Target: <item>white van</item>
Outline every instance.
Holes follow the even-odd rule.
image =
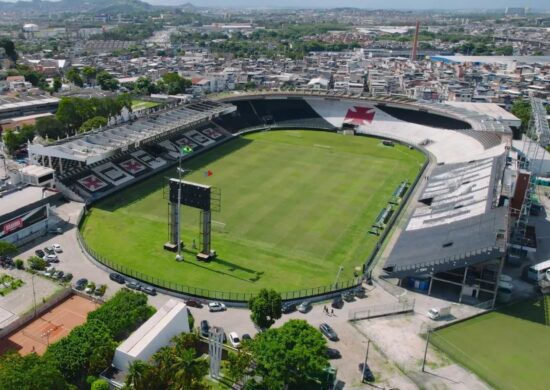
[[[548,260],[534,265],[528,268],[528,270],[527,275],[530,280],[537,282],[543,279],[545,276],[548,270],[550,270],[550,260]]]

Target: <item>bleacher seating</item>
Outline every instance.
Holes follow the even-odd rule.
[[[420,111],[389,106],[378,104],[376,107],[380,110],[400,120],[407,122],[436,128],[457,130],[466,129],[471,129],[471,126],[467,122],[436,114]]]
[[[232,103],[238,107],[235,113],[224,116],[215,121],[217,124],[234,133],[245,129],[266,126],[285,128],[300,128],[298,127],[317,129],[335,129],[332,125],[324,119],[303,99],[257,99],[259,100],[236,101]]]
[[[493,132],[473,130],[462,130],[461,133],[473,138],[480,142],[486,150],[501,144],[502,141],[500,136]]]

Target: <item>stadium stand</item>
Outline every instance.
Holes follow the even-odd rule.
[[[501,144],[502,140],[500,135],[496,133],[486,131],[470,130],[456,130],[459,132],[475,139],[481,143],[486,150],[492,148]]]
[[[471,279],[475,275],[482,275],[485,269],[492,269],[502,258],[506,248],[508,208],[501,203],[502,174],[505,163],[505,154],[500,156],[469,162],[436,166],[427,181],[415,208],[384,266],[384,270],[388,276],[398,278],[405,283],[411,278],[426,279],[440,283],[447,283],[461,287],[457,299],[463,299],[462,295],[470,295],[467,299],[474,299],[469,292],[472,286],[476,286],[476,299],[488,299],[496,293],[496,286],[493,273],[481,282]]]
[[[251,128],[265,127],[294,128],[329,129],[335,129],[332,125],[324,119],[304,100],[300,98],[289,99],[265,99],[238,101],[231,102],[237,106],[235,113],[219,118],[215,122],[224,128],[234,133]]]
[[[471,129],[471,125],[469,123],[446,116],[430,113],[426,111],[418,110],[406,109],[393,106],[387,106],[379,103],[376,107],[391,116],[400,120],[425,126],[434,127],[442,129]]]

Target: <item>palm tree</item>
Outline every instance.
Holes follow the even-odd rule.
[[[158,376],[157,380],[163,384],[167,389],[169,384],[172,380],[172,374],[171,369],[174,359],[175,353],[174,348],[169,346],[165,346],[158,350],[152,357],[152,362],[156,365]]]
[[[143,382],[144,376],[146,372],[150,367],[146,362],[139,360],[134,360],[129,366],[128,370],[128,374],[125,381],[125,385],[126,385],[136,390],[146,390]]]
[[[195,357],[196,351],[192,349],[184,349],[176,352],[171,369],[174,374],[174,388],[178,390],[185,390],[192,389],[194,384],[196,388],[198,386],[208,371],[208,362],[204,359]]]

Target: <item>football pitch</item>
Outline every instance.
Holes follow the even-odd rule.
[[[168,238],[168,208],[163,188],[166,177],[176,177],[175,170],[166,171],[97,203],[86,218],[81,228],[82,235],[90,247],[104,258],[156,278],[183,285],[228,292],[255,292],[262,288],[273,288],[282,292],[334,284],[339,268],[343,267],[339,281],[350,280],[372,251],[379,237],[367,233],[382,208],[386,206],[393,192],[403,180],[414,181],[425,160],[425,155],[402,145],[384,146],[379,139],[338,135],[326,132],[290,130],[255,133],[238,138],[183,163],[192,173],[185,176],[185,180],[218,187],[221,191],[221,212],[212,212],[212,247],[219,257],[210,263],[199,262],[194,258],[193,241],[199,244],[199,211],[182,206],[182,237],[186,246],[183,262],[176,262],[173,254],[162,249]]]
[[[499,389],[549,389],[547,372],[550,355],[550,297],[546,297],[546,308],[543,299],[525,301],[460,323],[434,332],[431,338],[432,343],[455,360],[475,373],[493,387]]]

